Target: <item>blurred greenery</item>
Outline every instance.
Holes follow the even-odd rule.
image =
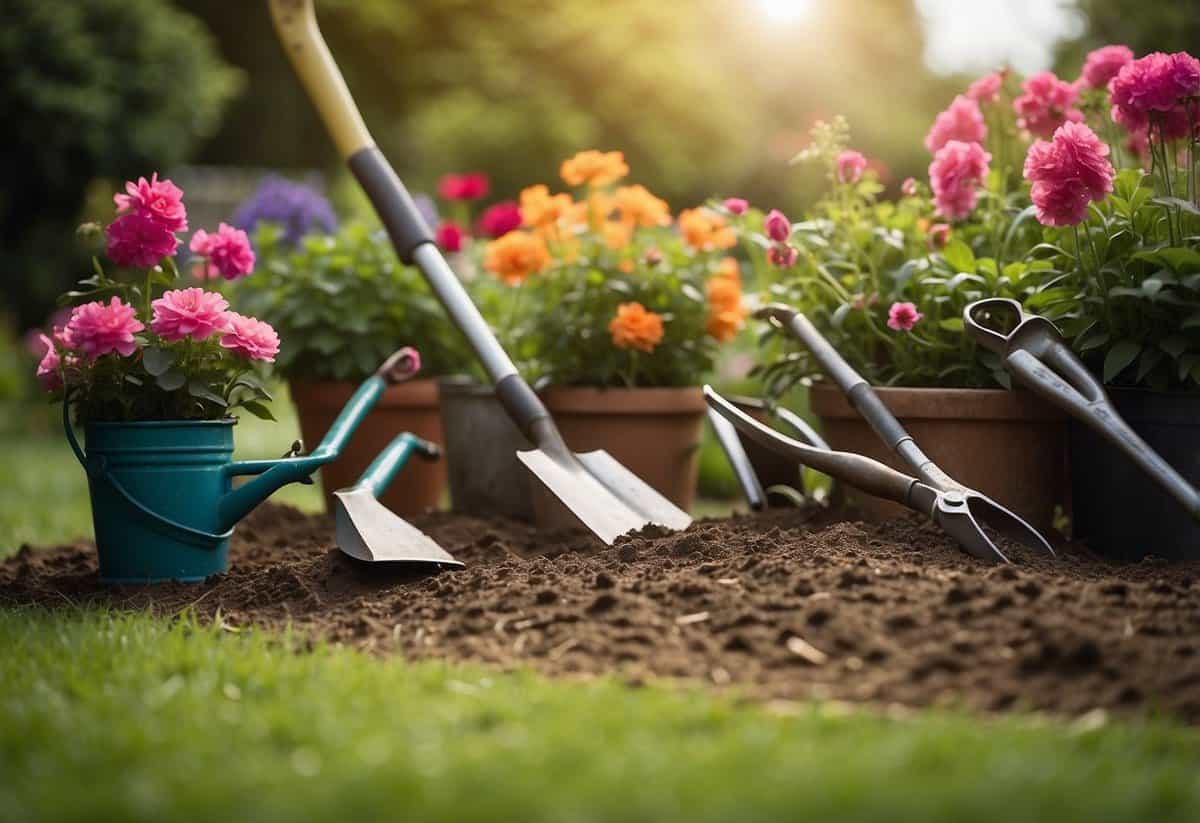
[[[1200,43],[1200,2],[1193,0],[1147,2],[1143,0],[1076,0],[1085,21],[1085,31],[1079,38],[1059,44],[1054,64],[1068,78],[1072,78],[1089,50],[1111,44],[1126,44],[1139,56],[1156,51],[1168,52],[1188,51],[1195,53]]]

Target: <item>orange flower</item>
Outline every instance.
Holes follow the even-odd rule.
[[[686,243],[695,249],[702,251],[732,248],[736,243],[736,236],[722,216],[706,208],[686,209],[679,214],[678,221],[680,230]]]
[[[706,325],[706,332],[719,342],[725,342],[733,338],[741,327],[746,313],[741,301],[742,296],[740,282],[728,276],[715,276],[707,281],[706,289],[710,312]],[[730,257],[725,259],[736,263]]]
[[[741,288],[738,282],[726,277],[712,277],[706,283],[706,290],[709,304],[719,309],[724,310],[740,309],[741,303]]]
[[[706,323],[706,331],[713,338],[719,342],[724,343],[735,337],[742,326],[744,315],[741,311],[714,311],[709,316]]]
[[[528,187],[521,191],[519,209],[523,225],[530,228],[541,229],[555,228],[561,221],[574,222],[577,216],[577,208],[571,195],[563,193],[551,195],[547,186],[540,184]]]
[[[636,265],[634,260],[627,258],[621,260],[618,264],[618,268],[622,273],[629,274],[634,272]]]
[[[740,266],[737,260],[732,257],[724,257],[720,262],[714,276],[730,279],[740,284]]]
[[[560,175],[568,185],[575,186],[586,184],[593,187],[608,185],[625,177],[629,172],[629,167],[625,162],[623,153],[619,151],[605,152],[594,150],[586,150],[578,153],[561,164]]]
[[[645,227],[663,226],[669,224],[671,219],[669,207],[665,201],[657,197],[640,184],[620,187],[616,190],[614,197],[616,207],[619,211],[621,220],[632,225],[636,224]]]
[[[551,258],[544,241],[540,236],[522,231],[513,231],[490,243],[485,250],[484,268],[510,285],[519,284],[531,275],[541,271],[550,264]]]
[[[614,346],[621,349],[634,349],[650,354],[663,338],[663,319],[661,315],[646,310],[639,302],[620,303],[616,316],[610,321],[609,330]]]
[[[613,250],[620,250],[626,248],[632,239],[633,231],[633,226],[622,222],[609,220],[604,223],[602,231],[606,245]]]

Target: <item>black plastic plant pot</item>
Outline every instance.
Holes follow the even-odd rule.
[[[1116,560],[1129,561],[1151,555],[1173,560],[1200,559],[1200,525],[1172,497],[1121,453],[1085,425],[1072,421],[1069,440],[1074,538],[1084,540],[1092,550]],[[1131,428],[1194,486],[1200,485],[1200,394],[1174,394],[1128,389],[1108,390],[1112,403]]]

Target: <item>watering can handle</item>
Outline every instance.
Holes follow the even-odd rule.
[[[93,461],[81,448],[70,422],[68,398],[63,399],[63,423],[68,442],[77,459],[89,477],[103,479],[131,506],[158,526],[183,537],[193,543],[198,542],[213,546],[231,536],[233,532],[232,528],[221,534],[207,532],[183,524],[161,515],[148,508],[138,500],[131,493],[106,467],[104,458],[100,457]]]

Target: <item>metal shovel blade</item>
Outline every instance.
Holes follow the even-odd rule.
[[[577,454],[567,451],[553,455],[542,449],[519,451],[517,457],[535,476],[581,523],[609,546],[620,536],[652,524],[658,524],[676,530],[686,529],[692,522],[691,517],[680,509],[604,451]]]
[[[334,492],[336,536],[338,547],[347,555],[366,562],[395,562],[413,564],[432,564],[448,568],[462,568],[464,564],[451,556],[428,536],[389,510],[372,495],[369,489],[355,487]]]

